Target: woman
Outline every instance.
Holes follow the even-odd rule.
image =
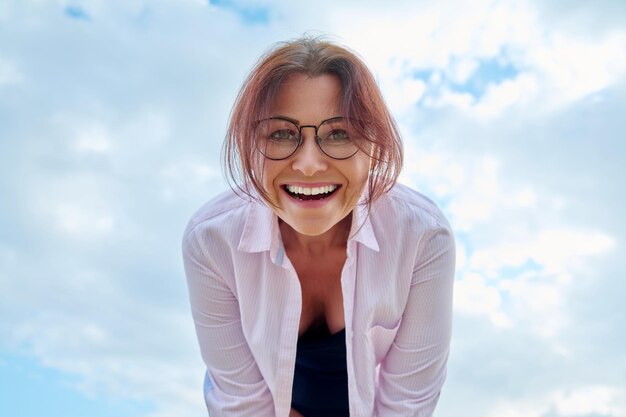
[[[202,207],[190,220],[183,239],[183,254],[194,321],[206,370],[204,395],[210,416],[431,416],[445,378],[451,328],[452,287],[454,271],[454,239],[448,223],[432,201],[396,182],[401,167],[402,151],[399,134],[370,72],[354,53],[323,40],[306,38],[282,44],[266,54],[248,76],[234,106],[225,143],[225,165],[239,192],[225,192]]]

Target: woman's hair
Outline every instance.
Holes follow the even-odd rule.
[[[345,48],[319,38],[305,37],[278,44],[263,55],[244,82],[233,107],[223,150],[224,169],[228,181],[249,196],[253,197],[252,186],[265,201],[272,203],[262,185],[262,166],[264,159],[255,147],[254,134],[255,122],[271,116],[270,111],[281,83],[293,74],[302,74],[312,77],[325,74],[336,75],[341,83],[341,105],[343,116],[350,121],[358,136],[369,142],[372,146],[360,147],[373,159],[368,180],[367,206],[391,188],[395,183],[402,167],[403,153],[401,138],[397,126],[385,104],[374,78],[362,60],[354,53]]]

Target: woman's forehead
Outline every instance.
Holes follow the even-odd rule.
[[[302,123],[310,123],[314,121],[306,119],[312,118],[319,121],[341,115],[342,105],[341,84],[337,76],[330,74],[324,74],[312,77],[302,74],[294,74],[281,83],[272,103],[271,110],[272,115],[280,115],[288,117]]]

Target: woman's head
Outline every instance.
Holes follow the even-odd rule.
[[[300,154],[307,145],[306,137],[315,135],[315,128],[306,128],[301,131],[303,139],[301,146],[292,155],[281,161],[266,158],[260,151],[255,137],[258,133],[260,121],[279,116],[294,119],[297,125],[317,125],[327,118],[342,117],[341,122],[347,124],[359,150],[352,156],[331,151],[330,156],[351,156],[343,161],[320,153],[329,164],[330,171],[352,159],[367,160],[367,173],[362,190],[367,187],[368,205],[394,185],[401,168],[402,150],[400,136],[372,75],[365,65],[354,53],[340,46],[315,38],[302,38],[293,41],[280,44],[262,57],[245,81],[233,108],[224,150],[225,163],[227,174],[244,193],[251,194],[251,186],[266,201],[276,208],[280,205],[280,200],[271,186],[272,178],[266,178],[268,171],[275,172],[277,163],[297,165]],[[327,89],[328,97],[318,97],[318,110],[314,106],[314,101],[303,95],[298,102],[297,88],[308,88],[308,95]],[[308,177],[309,182],[314,182],[318,179],[301,171],[294,177]],[[317,129],[322,131],[335,121],[331,120]],[[317,86],[307,84],[306,80],[318,81]]]

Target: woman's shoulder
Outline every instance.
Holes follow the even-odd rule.
[[[381,198],[378,212],[386,213],[387,216],[394,216],[396,224],[405,225],[409,222],[414,225],[429,228],[451,228],[444,214],[434,201],[414,189],[403,184],[397,183],[392,189]]]
[[[248,206],[254,202],[251,199],[232,190],[228,189],[214,197],[200,207],[191,217],[187,224],[184,234],[185,239],[195,230],[199,228],[205,230],[225,230],[230,226],[239,224],[244,221]]]

